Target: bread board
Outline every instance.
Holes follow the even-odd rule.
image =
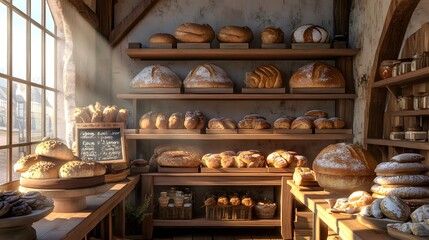
[[[199,172],[199,168],[197,167],[193,168],[177,167],[168,167],[158,166],[158,172],[169,173],[197,173]]]
[[[249,43],[220,43],[219,47],[222,49],[248,49],[249,47]]]
[[[273,129],[238,129],[238,133],[241,134],[271,134],[273,133]]]
[[[201,170],[202,173],[264,173],[268,172],[267,168],[263,167],[257,168],[238,168],[234,167],[228,168],[212,168],[202,167]]]
[[[387,224],[392,223],[405,223],[402,221],[398,221],[387,218],[378,219],[374,217],[368,217],[358,214],[356,218],[360,223],[370,228],[382,230],[386,230],[387,228]]]
[[[129,92],[132,93],[152,94],[164,94],[162,93],[169,94],[180,94],[181,92],[181,88],[179,87],[175,88],[130,88]]]
[[[344,94],[345,92],[345,88],[313,88],[310,87],[306,88],[290,88],[290,93],[295,94],[304,93],[315,94],[319,93],[323,94],[327,93],[326,94],[334,93],[332,94]]]
[[[315,129],[315,134],[351,134],[353,133],[352,129]]]
[[[298,186],[303,186],[308,187],[310,186],[315,187],[319,187],[319,185],[317,181],[315,180],[309,180],[305,181],[301,181],[301,184],[299,185],[295,183]]]
[[[236,134],[238,133],[238,129],[212,129],[206,128],[205,132],[207,133],[205,134]]]
[[[292,43],[291,46],[292,49],[329,49],[331,44],[329,43]]]
[[[261,48],[266,49],[282,49],[286,48],[286,45],[283,43],[276,43],[272,44],[261,44]]]
[[[125,129],[124,132],[126,134],[134,134],[138,133],[138,129]]]
[[[149,46],[149,48],[162,49],[170,49],[174,48],[174,47],[173,43],[150,43]]]
[[[268,172],[273,173],[292,173],[294,172],[294,168],[282,168],[268,167],[267,170],[268,168]]]
[[[233,88],[185,88],[184,91],[184,93],[193,93],[210,94],[220,93],[225,94],[231,94],[234,92]]]
[[[70,189],[83,188],[95,186],[102,184],[104,184],[104,175],[99,176],[80,178],[66,178],[44,179],[32,179],[20,177],[20,185],[24,187],[32,188],[49,189]]]
[[[142,134],[201,134],[201,129],[139,129],[139,133]]]
[[[210,49],[211,47],[211,43],[177,43],[177,48],[180,49]]]
[[[273,129],[273,133],[276,134],[312,134],[312,129]]]
[[[130,173],[130,169],[125,169],[115,173],[111,173],[104,175],[104,179],[105,183],[108,183],[121,181],[125,179]]]
[[[248,94],[285,94],[286,90],[285,88],[242,88],[241,91],[241,93]]]
[[[420,240],[429,239],[426,237],[422,237],[416,236],[412,234],[402,232],[396,229],[389,227],[387,227],[387,229],[388,235],[396,239],[407,240]]]

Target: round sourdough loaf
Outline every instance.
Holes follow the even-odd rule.
[[[399,197],[403,199],[414,199],[425,198],[429,198],[429,187],[415,186],[396,187],[392,188],[381,186],[377,184],[375,184],[371,187],[371,191],[376,194],[381,195],[387,196],[388,195],[394,195]]]
[[[317,25],[309,24],[304,25],[300,26],[293,30],[291,38],[292,43],[322,43],[329,42],[330,39],[328,31],[322,27]]]
[[[261,41],[264,45],[265,44],[284,43],[284,32],[279,28],[273,26],[269,26],[264,29],[261,34]]]
[[[35,150],[35,154],[36,154],[52,158],[61,160],[68,161],[72,160],[74,156],[72,150],[71,150],[63,143],[59,141],[55,140],[48,140],[42,142],[38,144]]]
[[[130,88],[174,88],[181,87],[181,81],[179,77],[172,70],[166,66],[160,65],[151,65],[144,68],[134,77],[130,83]]]
[[[63,162],[61,161],[49,160],[43,160],[37,162],[31,166],[29,168],[26,172],[22,173],[22,177],[26,178],[35,179],[45,179],[58,178],[59,174],[59,170]]]
[[[337,69],[331,65],[319,62],[313,62],[315,63],[308,64],[298,69],[291,77],[289,83],[289,88],[341,88],[345,87],[345,80],[341,72]]]
[[[373,180],[375,176],[374,171],[377,163],[369,152],[356,144],[338,143],[336,144],[332,144],[323,149],[314,159],[312,167],[316,175],[316,179],[321,187],[328,191],[346,193],[351,193],[359,190],[368,191],[373,183]]]
[[[334,127],[334,123],[328,119],[326,118],[319,118],[313,121],[313,123],[315,128],[318,129],[333,129]]]
[[[89,177],[93,177],[95,174],[93,166],[85,162],[81,161],[71,161],[66,163],[60,168],[59,173],[59,177],[62,178],[76,178]]]
[[[253,35],[252,31],[249,27],[245,26],[235,26],[229,25],[231,26],[226,26],[221,28],[218,33],[217,36],[218,41],[222,43],[248,43],[252,41],[253,39]]]
[[[179,42],[188,43],[207,43],[211,42],[214,38],[215,37],[215,33],[211,26],[207,24],[188,23],[184,23],[184,24],[179,25],[176,29],[174,36]]]
[[[391,219],[401,221],[405,221],[410,217],[411,211],[409,206],[403,201],[398,197],[393,195],[388,195],[390,196],[387,196],[381,201],[380,206],[382,213],[387,217]]]
[[[185,88],[229,88],[233,87],[233,82],[227,74],[223,69],[214,64],[199,64],[188,74],[183,83]]]

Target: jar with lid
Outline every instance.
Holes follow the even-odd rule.
[[[399,109],[402,110],[412,110],[413,108],[413,100],[414,100],[412,95],[410,96],[401,96],[397,98],[397,101],[399,105]]]
[[[383,60],[381,63],[379,70],[379,74],[381,79],[386,79],[392,77],[392,73],[393,67],[396,62],[396,60]]]
[[[160,195],[159,199],[158,197],[158,202],[160,207],[167,207],[169,202],[169,198],[167,194],[167,192],[161,192]]]
[[[419,98],[419,109],[429,109],[429,93],[420,93]]]
[[[390,139],[393,140],[401,140],[405,139],[405,132],[403,130],[402,126],[393,126],[390,134]]]
[[[415,141],[426,141],[427,137],[427,132],[423,131],[421,127],[419,126],[411,126],[407,128],[405,134],[405,138],[406,140]]]
[[[410,72],[411,72],[411,66],[412,62],[410,61],[403,61],[405,62],[401,62],[400,67],[400,75]]]
[[[416,53],[413,57],[413,59],[411,65],[411,71],[415,71],[419,69],[423,68],[423,59],[421,54]]]
[[[184,202],[184,195],[182,191],[176,191],[176,195],[174,199],[174,206],[177,207],[182,207]]]
[[[171,187],[168,193],[168,197],[171,199],[174,199],[176,195],[176,191],[175,187]]]
[[[395,61],[394,65],[393,63],[392,72],[392,77],[395,77],[400,75],[400,66],[401,62],[399,61]]]

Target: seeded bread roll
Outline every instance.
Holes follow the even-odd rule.
[[[158,113],[156,118],[155,125],[157,129],[168,129],[168,123],[169,123],[167,114],[165,113]]]
[[[264,45],[265,44],[284,43],[284,32],[279,28],[273,26],[267,27],[262,31],[261,36],[261,41]]]
[[[58,178],[58,172],[61,166],[62,161],[48,160],[46,161],[39,161],[34,164],[31,166],[29,168],[26,172],[22,173],[22,177],[32,179],[47,179]]]
[[[34,164],[40,161],[44,161],[48,160],[47,158],[40,155],[35,154],[31,154],[20,158],[14,165],[14,171],[17,172],[22,173],[26,171]]]
[[[233,88],[233,83],[229,76],[223,69],[218,66],[214,64],[201,64],[196,66],[193,70],[189,72],[183,83],[185,88]]]
[[[47,140],[49,141],[44,141],[38,144],[35,150],[35,154],[41,155],[43,156],[61,160],[68,161],[72,160],[74,156],[72,151],[63,143],[55,140]]]
[[[246,26],[240,27],[242,26],[225,26],[220,29],[217,35],[217,38],[220,43],[248,43],[252,41],[253,39],[253,34],[250,28]]]
[[[59,177],[62,178],[76,178],[89,177],[93,177],[95,174],[94,167],[89,164],[85,162],[81,161],[70,161],[60,167],[59,173]]]
[[[185,128],[184,123],[185,117],[183,113],[177,112],[170,115],[168,122],[168,128],[173,129],[183,129]]]
[[[151,111],[146,113],[140,118],[139,123],[139,125],[141,129],[156,129],[156,121],[158,114],[159,113]]]
[[[215,33],[211,26],[207,24],[188,23],[184,23],[177,27],[174,36],[179,42],[190,43],[207,43],[211,42],[214,38],[215,37]]]
[[[156,33],[152,35],[151,35],[148,40],[149,44],[173,44],[173,46],[177,43],[177,39],[172,35],[167,33]]]

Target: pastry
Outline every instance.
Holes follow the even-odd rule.
[[[172,71],[171,69],[166,66],[160,65],[151,65],[144,68],[134,77],[130,83],[130,88],[180,88],[182,84],[180,79],[177,74]]]
[[[229,25],[231,26],[226,26],[221,28],[217,34],[217,38],[220,43],[248,43],[252,41],[253,39],[253,34],[250,28],[246,26],[240,27],[242,26],[233,26]]]

